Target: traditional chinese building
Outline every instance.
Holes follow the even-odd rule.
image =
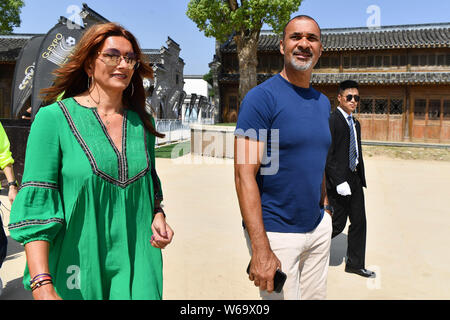
[[[23,46],[35,35],[33,34],[16,34],[11,35],[0,35],[0,119],[11,118],[11,99],[13,78],[16,61]]]
[[[162,46],[158,49],[142,49],[145,62],[153,66],[155,79],[146,85],[149,95],[148,101],[152,103],[152,112],[159,118],[165,118],[172,119],[177,117],[177,113],[173,109],[174,105],[185,97],[182,97],[183,87],[183,72],[185,63],[180,56],[181,47],[174,40],[169,37],[166,42],[166,46]],[[44,36],[44,34],[12,34],[8,35],[0,35],[0,119],[14,119],[11,109],[11,101],[14,72],[17,60],[22,49],[33,37],[40,36]],[[108,20],[92,9],[83,3],[83,8],[80,14],[84,25],[85,29],[96,23],[103,22],[108,22]],[[24,79],[27,77],[24,73]]]
[[[16,64],[22,49],[35,37],[42,36],[46,34],[11,34],[9,35],[0,35],[0,121],[5,129],[11,143],[11,151],[15,160],[14,168],[19,182],[22,176],[26,144],[31,124],[29,120],[22,120],[21,116],[31,105],[31,97],[28,98],[21,109],[21,113],[17,117],[12,110],[12,95],[13,87],[17,83],[14,78]],[[169,37],[165,44],[159,49],[143,49],[144,62],[149,64],[154,68],[155,77],[153,81],[143,81],[148,93],[149,108],[157,118],[165,118],[172,119],[177,118],[178,113],[175,107],[181,105],[184,99],[183,90],[183,77],[184,61],[180,57],[180,46]],[[84,3],[80,14],[85,30],[96,23],[109,21]],[[27,72],[28,68],[20,75],[19,84],[32,83],[34,71]],[[0,173],[0,183],[5,184],[4,176]]]
[[[351,79],[359,82],[361,99],[357,114],[362,126],[362,136],[364,140],[450,143],[450,23],[387,26],[374,29],[360,28],[322,29],[322,40],[324,51],[313,72],[312,86],[328,96],[333,109],[337,104],[337,88],[341,81]],[[235,122],[239,106],[238,96],[239,78],[235,41],[230,41],[217,47],[215,59],[210,65],[213,72],[216,105],[220,105],[218,113],[219,121],[228,122]],[[262,82],[281,70],[283,66],[283,60],[279,50],[280,36],[268,31],[261,31],[258,48],[258,83]]]
[[[177,119],[179,115],[181,106],[184,100],[183,87],[184,83],[183,78],[184,62],[180,55],[181,47],[173,40],[169,36],[166,45],[158,49],[144,49],[143,51],[146,61],[152,65],[154,72],[154,80],[149,85],[149,98],[148,100],[153,112],[158,119]]]

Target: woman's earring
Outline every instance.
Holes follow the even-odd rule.
[[[87,89],[90,90],[92,85],[93,85],[93,81],[94,82],[93,76],[88,76],[87,87],[88,85]]]
[[[131,96],[133,96],[134,92],[134,85],[135,84],[131,83]]]

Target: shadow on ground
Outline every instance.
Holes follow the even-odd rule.
[[[11,280],[6,283],[3,283],[4,286],[0,300],[32,300],[32,296],[31,291],[25,290],[22,281],[22,277],[21,277]],[[22,245],[8,236],[7,257],[6,255],[5,261],[16,259],[20,256],[24,249]]]
[[[341,265],[344,261],[346,256],[347,248],[347,235],[342,233],[332,239],[331,243],[330,254],[330,260],[329,265],[332,266],[337,266]]]
[[[31,291],[28,291],[24,289],[22,282],[22,277],[9,281],[3,289],[3,292],[0,298],[0,300],[33,300]]]
[[[24,250],[23,246],[19,243],[13,239],[9,236],[7,238],[8,242],[7,247],[7,255],[5,259],[5,261],[11,260],[15,259],[18,255],[18,254],[23,252]]]

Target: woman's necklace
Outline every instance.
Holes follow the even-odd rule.
[[[108,125],[110,124],[110,120],[106,117],[111,116],[112,116],[116,114],[120,114],[123,112],[119,111],[115,111],[110,113],[106,113],[100,110],[99,111],[98,104],[91,96],[92,101],[88,98],[87,97],[87,102],[90,104],[95,104],[98,112],[104,117],[105,117],[105,119],[104,121],[106,125]]]
[[[110,119],[107,117],[112,116],[113,116],[117,114],[121,114],[121,112],[119,111],[115,111],[111,113],[105,113],[101,111],[97,108],[97,110],[101,115],[105,117],[105,121],[104,119],[106,125],[109,125],[110,123]]]

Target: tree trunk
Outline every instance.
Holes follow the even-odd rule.
[[[239,82],[239,104],[248,92],[251,89],[257,85],[257,54],[258,42],[260,30],[252,30],[242,31],[236,34],[234,39],[237,46],[237,53],[239,64],[239,71],[240,75]]]

